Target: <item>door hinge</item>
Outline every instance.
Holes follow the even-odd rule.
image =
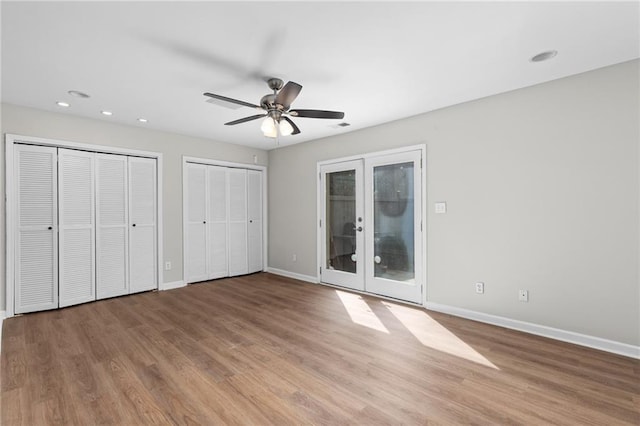
[[[322,267],[319,267],[319,272],[321,275],[322,269]]]
[[[320,218],[319,223],[319,227],[322,227],[322,221]]]
[[[321,173],[319,171],[318,175],[320,181],[321,179]]]
[[[424,159],[420,158],[420,166],[421,170],[423,166],[423,160]]]

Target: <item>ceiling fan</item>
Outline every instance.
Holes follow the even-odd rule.
[[[288,116],[295,117],[330,119],[341,119],[345,116],[343,112],[308,109],[290,109],[291,103],[296,99],[302,88],[302,86],[292,81],[284,84],[283,80],[276,78],[271,78],[267,80],[268,87],[274,92],[262,97],[259,105],[211,93],[204,93],[204,95],[210,98],[256,109],[263,113],[224,123],[227,125],[234,125],[262,118],[266,118],[261,125],[261,129],[266,137],[276,138],[278,134],[283,135],[299,134],[300,130],[296,125]]]

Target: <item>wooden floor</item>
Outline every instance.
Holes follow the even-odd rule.
[[[2,425],[73,424],[247,424],[254,425],[279,424],[595,424],[640,424],[640,361],[368,297],[267,274],[260,274],[194,285],[171,291],[145,293],[4,320],[1,361]]]

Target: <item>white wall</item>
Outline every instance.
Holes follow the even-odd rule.
[[[5,144],[4,135],[8,133],[45,138],[158,152],[163,153],[163,239],[164,260],[172,262],[172,270],[164,272],[164,283],[182,281],[182,159],[182,155],[243,163],[253,164],[253,155],[257,156],[259,165],[268,165],[268,155],[266,151],[202,139],[150,130],[144,128],[114,124],[101,120],[88,119],[6,104],[2,104],[0,129],[2,133],[0,156],[1,171],[0,176],[0,197],[4,200],[5,188]],[[0,212],[0,311],[5,309],[5,211],[3,207]]]
[[[428,301],[571,331],[633,345],[640,345],[639,237],[640,233],[639,118],[639,61],[633,61],[444,109],[364,130],[271,151],[269,174],[269,267],[316,277],[316,163],[322,160],[422,143],[427,145],[427,192],[428,202],[427,293]],[[435,216],[432,203],[446,200],[449,213]],[[518,302],[517,289],[529,289],[530,303]],[[485,281],[485,295],[474,293],[474,282]]]

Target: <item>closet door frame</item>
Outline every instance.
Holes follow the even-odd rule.
[[[13,134],[5,134],[5,177],[6,211],[5,221],[6,239],[5,261],[6,277],[6,291],[5,295],[6,307],[5,317],[11,317],[15,315],[15,254],[17,215],[15,171],[14,162],[16,144],[43,146],[81,150],[100,153],[115,154],[156,159],[157,187],[157,196],[156,215],[157,225],[156,229],[157,243],[157,268],[158,286],[161,287],[163,282],[163,218],[162,214],[163,198],[163,162],[162,153],[77,142]]]
[[[188,236],[185,218],[187,214],[187,202],[186,195],[188,190],[187,185],[186,173],[187,163],[196,163],[205,165],[218,166],[230,168],[239,168],[249,170],[262,171],[262,210],[263,214],[262,221],[263,226],[262,233],[263,264],[262,271],[267,271],[268,247],[268,242],[267,237],[268,233],[267,200],[267,167],[255,164],[231,162],[205,158],[186,156],[182,156],[182,163],[183,201],[183,282],[187,284],[187,264],[186,247],[188,247]]]

